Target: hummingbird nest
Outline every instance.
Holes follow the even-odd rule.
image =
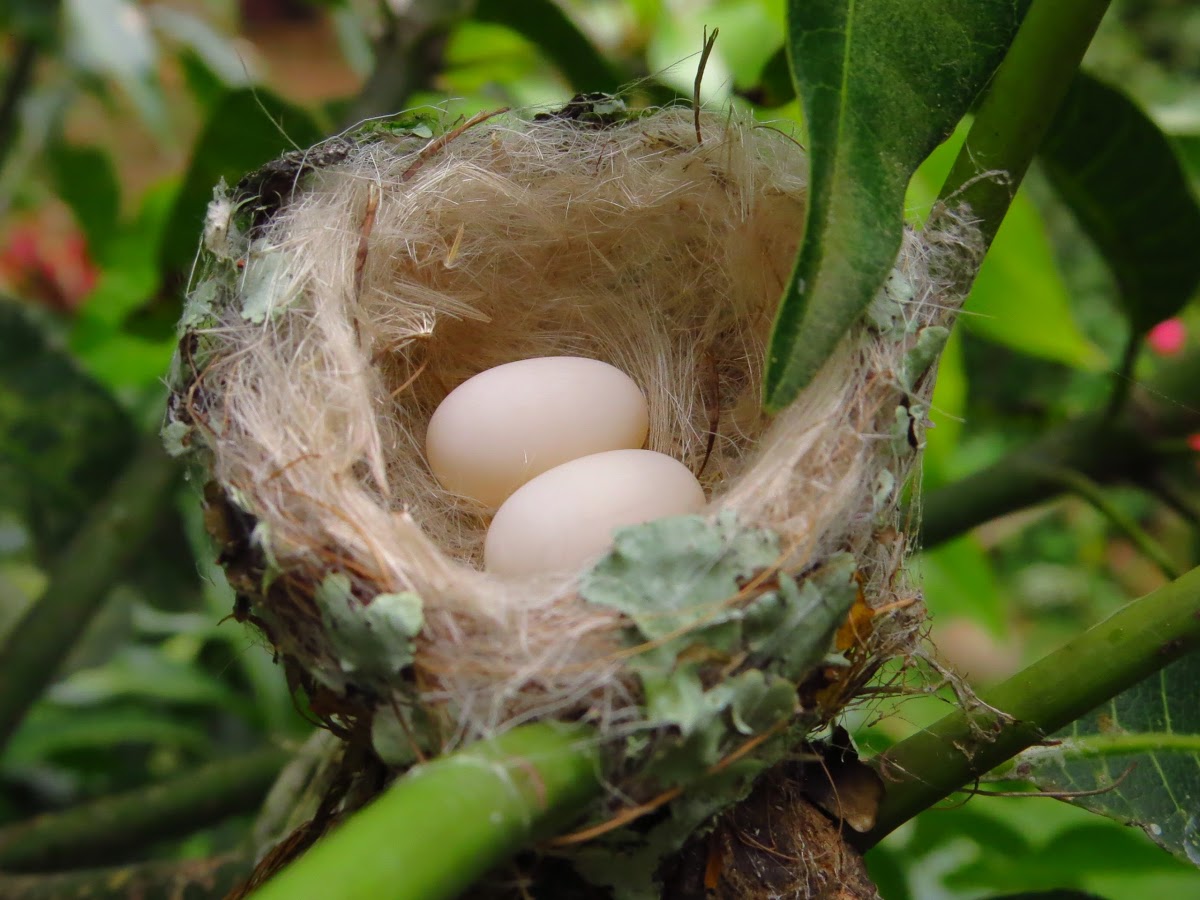
[[[954,271],[968,241],[960,224],[908,233],[887,285],[798,399],[776,416],[760,410],[762,360],[802,232],[807,197],[807,155],[790,135],[743,115],[674,108],[632,114],[608,98],[578,98],[561,111],[534,116],[482,115],[455,126],[417,118],[375,125],[284,158],[215,195],[183,319],[165,438],[173,452],[192,454],[204,476],[209,519],[243,615],[258,625],[318,716],[339,734],[370,725],[376,753],[398,767],[532,720],[586,721],[611,751],[611,778],[629,802],[717,770],[730,759],[764,759],[835,717],[884,661],[911,650],[924,612],[904,567],[914,523],[902,519],[899,501],[920,454],[937,355],[957,301]],[[709,497],[706,512],[619,530],[607,554],[570,574],[511,580],[481,571],[487,515],[437,484],[424,457],[425,426],[449,391],[479,371],[517,360],[556,354],[596,358],[627,372],[649,399],[649,447],[687,464]],[[740,781],[689,814],[696,821],[748,787],[748,768]]]

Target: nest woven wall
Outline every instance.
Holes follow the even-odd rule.
[[[790,136],[740,115],[672,109],[637,115],[581,98],[558,114],[481,118],[435,133],[419,122],[375,127],[275,163],[215,197],[181,330],[166,437],[175,452],[194,454],[208,482],[209,519],[246,615],[260,626],[295,679],[320,698],[332,724],[374,719],[378,752],[403,764],[406,740],[433,754],[533,718],[585,719],[622,748],[621,772],[655,764],[664,745],[709,736],[694,760],[701,770],[755,734],[796,725],[800,734],[833,716],[884,658],[908,651],[922,611],[902,569],[907,545],[898,501],[921,445],[934,362],[955,305],[945,262],[962,249],[958,230],[908,235],[889,284],[797,401],[774,418],[760,411],[760,380],[767,339],[803,228],[807,169],[804,151]],[[680,460],[698,476],[710,500],[705,514],[621,531],[608,555],[579,573],[514,581],[479,569],[487,515],[439,486],[423,458],[424,427],[446,393],[476,372],[513,360],[550,355],[587,355],[630,374],[649,399],[651,448]],[[694,712],[678,718],[662,700],[667,682],[703,699]]]

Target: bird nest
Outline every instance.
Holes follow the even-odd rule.
[[[215,195],[183,319],[165,436],[172,451],[193,455],[203,472],[210,521],[243,616],[259,626],[318,714],[338,732],[369,724],[377,753],[399,767],[526,721],[587,721],[612,753],[612,778],[655,792],[742,757],[762,757],[836,716],[883,661],[909,651],[923,611],[903,568],[912,523],[901,520],[900,496],[920,452],[936,357],[958,299],[950,286],[963,243],[959,226],[908,233],[887,285],[798,399],[774,417],[761,412],[760,386],[767,341],[802,232],[808,191],[806,154],[791,136],[740,114],[673,108],[633,114],[606,98],[578,98],[561,111],[531,117],[481,116],[454,126],[414,118],[378,125],[283,158]],[[559,354],[601,359],[630,375],[649,399],[649,447],[685,463],[702,483],[709,503],[701,515],[665,519],[617,531],[608,553],[569,574],[513,579],[480,570],[487,514],[438,485],[423,454],[426,423],[446,394],[476,372],[511,361]]]

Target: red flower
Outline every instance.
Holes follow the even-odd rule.
[[[60,312],[74,311],[96,284],[98,272],[90,257],[85,239],[80,233],[73,231],[63,233],[60,229],[47,227],[47,222],[30,219],[13,226],[0,242],[0,287],[31,301],[40,302]]]
[[[1178,354],[1185,346],[1187,334],[1185,324],[1178,318],[1171,318],[1159,323],[1150,330],[1147,336],[1147,342],[1153,352],[1163,356],[1170,356]]]

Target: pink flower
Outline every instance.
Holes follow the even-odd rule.
[[[1188,435],[1187,442],[1189,448],[1194,451],[1200,453],[1200,432],[1199,432]]]
[[[1171,356],[1179,353],[1184,347],[1187,335],[1185,326],[1179,318],[1171,318],[1159,323],[1150,330],[1147,337],[1147,341],[1152,351],[1163,356]]]

